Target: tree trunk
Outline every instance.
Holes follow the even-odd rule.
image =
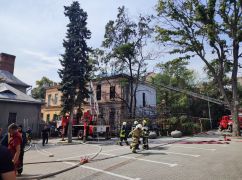
[[[233,122],[233,136],[241,136],[240,130],[240,126],[238,118],[238,105],[236,103],[236,101],[233,105],[232,111],[231,112],[234,124]]]
[[[130,87],[130,106],[129,104],[130,108],[130,113],[129,111],[130,115],[129,113],[130,118],[133,118],[133,102],[134,98],[133,93],[134,90],[133,85],[133,81],[131,78]]]
[[[73,114],[73,108],[70,112],[70,114],[68,126],[68,143],[72,143],[72,128]]]
[[[136,95],[138,84],[137,82],[134,92],[134,100],[133,113],[133,118],[137,117],[136,116],[136,108],[137,100]]]

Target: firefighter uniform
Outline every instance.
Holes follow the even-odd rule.
[[[148,150],[149,148],[148,143],[149,133],[148,124],[146,120],[143,120],[142,136],[143,138],[143,144],[142,148]]]
[[[130,134],[132,137],[132,142],[130,147],[131,147],[133,153],[136,153],[137,146],[139,145],[139,140],[142,134],[142,125],[140,124],[138,124],[135,129],[130,132]]]
[[[134,121],[132,128],[132,130],[134,130],[138,124],[138,121]],[[141,143],[139,138],[139,143],[137,144],[136,149],[141,149],[139,148],[139,144],[141,144]]]
[[[122,146],[122,142],[125,141],[126,145],[130,145],[129,144],[127,140],[127,129],[126,122],[123,122],[123,124],[120,131],[120,141],[119,142],[120,146]]]

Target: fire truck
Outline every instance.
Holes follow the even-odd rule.
[[[84,112],[82,117],[78,119],[74,116],[73,120],[72,121],[72,135],[80,138],[85,140],[89,138],[96,138],[103,137],[106,139],[110,139],[110,125],[102,124],[99,120],[99,109],[98,104],[92,82],[90,82],[89,85],[89,89],[91,93],[89,95],[89,99],[90,109],[85,112]],[[66,134],[67,130],[67,125],[69,122],[69,115],[65,115],[67,116],[63,116],[60,124],[62,128],[62,134]]]
[[[219,130],[229,130],[227,131],[232,132],[233,127],[233,123],[232,116],[230,115],[225,115],[227,116],[222,116],[220,120],[219,121]],[[241,112],[238,116],[239,123],[240,127],[241,130],[242,128],[242,114]]]
[[[92,138],[96,138],[103,137],[106,139],[110,139],[110,125],[106,125],[98,124],[98,117],[96,114],[92,114],[89,109],[88,111],[84,112],[84,114],[82,118],[80,123],[76,123],[75,119],[73,122],[74,122],[72,128],[73,126],[73,135],[85,140],[91,137]]]

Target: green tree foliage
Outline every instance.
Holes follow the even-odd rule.
[[[174,59],[176,60],[169,61],[165,63],[161,63],[156,66],[160,69],[160,73],[159,73],[152,79],[152,83],[157,87],[161,87],[157,89],[157,101],[162,107],[163,108],[165,106],[169,112],[173,114],[180,113],[186,113],[188,108],[189,108],[189,100],[186,94],[182,94],[178,92],[170,91],[168,91],[162,88],[163,87],[158,85],[160,84],[167,85],[187,90],[192,90],[194,83],[195,76],[193,71],[188,69],[187,67],[188,63],[188,61],[183,59]]]
[[[31,96],[34,98],[39,99],[45,99],[45,96],[46,88],[51,86],[51,84],[52,86],[54,82],[46,77],[45,76],[40,79],[42,80],[37,80],[36,82],[36,86],[38,87],[33,88],[31,92]]]
[[[129,99],[130,99],[129,105],[128,107],[130,116],[133,117],[135,116],[137,83],[138,84],[140,80],[142,75],[146,72],[146,63],[145,61],[151,59],[151,54],[144,51],[153,30],[150,26],[151,21],[151,17],[145,17],[140,15],[137,21],[132,20],[128,15],[126,11],[125,7],[119,7],[117,17],[115,21],[111,20],[108,22],[105,28],[105,33],[104,37],[103,46],[106,50],[106,57],[102,60],[107,64],[114,70],[114,73],[124,73],[129,75],[130,77],[128,81],[130,89]]]
[[[63,43],[64,49],[65,47],[65,52],[60,60],[62,67],[58,72],[61,79],[60,88],[63,95],[62,98],[62,107],[63,105],[62,114],[70,113],[70,120],[68,128],[68,142],[72,142],[72,128],[73,110],[76,105],[80,107],[83,103],[85,98],[89,97],[88,93],[90,93],[86,87],[87,82],[89,82],[90,76],[90,72],[92,67],[89,63],[89,59],[88,55],[91,50],[86,44],[86,40],[90,39],[92,33],[86,28],[87,22],[87,13],[82,9],[77,1],[75,1],[69,6],[64,6],[65,10],[64,14],[69,18],[70,22],[67,26],[67,31],[66,38]]]
[[[241,50],[240,48],[242,40],[242,16],[241,1],[233,0],[222,0],[218,1],[214,0],[203,1],[195,0],[183,0],[179,1],[171,0],[159,0],[157,7],[158,15],[163,22],[161,26],[157,27],[157,41],[172,49],[169,53],[176,54],[182,58],[189,59],[196,56],[205,63],[209,71],[214,79],[225,102],[229,107],[233,116],[234,123],[233,130],[234,135],[240,135],[237,117],[238,117],[238,95],[237,82],[238,64],[239,60],[242,56]],[[224,81],[225,70],[228,63],[231,67],[230,75],[231,74],[230,80],[232,85],[232,98],[229,98],[225,90]]]

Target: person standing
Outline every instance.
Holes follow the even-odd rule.
[[[12,156],[9,150],[4,146],[0,146],[0,180],[16,180],[15,170],[14,165],[12,161]]]
[[[21,148],[22,139],[21,136],[18,131],[18,127],[17,125],[13,123],[14,124],[9,125],[8,130],[9,134],[8,139],[8,148],[10,152],[11,153],[13,158],[12,160],[14,164],[15,168],[15,170],[17,170],[19,163],[19,159]]]
[[[120,146],[124,146],[122,144],[123,141],[125,141],[126,145],[130,145],[129,144],[127,140],[127,123],[125,122],[123,122],[120,132],[120,143],[119,141]]]
[[[132,137],[132,142],[130,148],[131,146],[132,152],[132,153],[136,153],[137,145],[139,145],[139,140],[142,133],[142,125],[140,124],[138,124],[135,129],[130,132],[130,134]]]
[[[149,148],[148,142],[149,134],[148,124],[146,120],[143,120],[142,136],[143,140],[143,147],[142,145],[143,149],[144,149],[148,150]]]
[[[48,127],[45,125],[43,130],[42,131],[41,135],[42,133],[42,146],[46,146],[44,145],[48,143]]]
[[[18,170],[17,168],[18,175],[21,175],[23,170],[23,162],[24,152],[25,146],[27,142],[26,132],[25,134],[24,130],[23,132],[22,125],[19,125],[18,127],[18,131],[22,138],[22,140],[20,152],[19,161]]]

